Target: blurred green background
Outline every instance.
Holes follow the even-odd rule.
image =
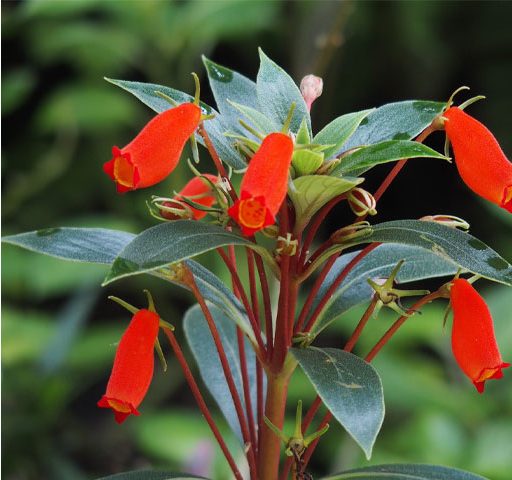
[[[152,194],[168,194],[184,185],[188,174],[183,165],[166,181],[149,190],[118,197],[101,168],[114,144],[125,145],[153,114],[133,97],[102,80],[103,76],[159,83],[192,92],[191,70],[202,75],[204,100],[212,104],[200,59],[201,53],[254,79],[258,68],[258,45],[297,80],[309,72],[324,77],[324,93],[312,109],[314,130],[343,113],[410,98],[444,100],[460,85],[470,85],[473,93],[489,97],[469,109],[495,133],[506,153],[512,153],[510,129],[512,58],[512,2],[432,2],[136,1],[38,1],[2,2],[3,235],[52,226],[101,226],[138,232],[156,223],[146,211],[145,200]],[[229,478],[217,450],[172,357],[167,375],[158,368],[141,416],[117,427],[110,415],[95,408],[108,376],[114,350],[128,316],[105,298],[111,293],[142,306],[142,288],[151,288],[163,317],[176,324],[192,299],[178,290],[150,278],[132,278],[100,290],[104,268],[62,262],[5,246],[2,265],[2,475],[5,480],[80,480],[136,468],[157,467],[202,473],[216,479]],[[371,463],[403,461],[446,464],[475,471],[494,480],[509,480],[512,469],[512,379],[509,371],[501,382],[491,382],[481,397],[457,369],[450,352],[449,335],[442,330],[443,305],[438,304],[411,320],[375,362],[385,385],[387,415]],[[380,203],[378,220],[450,212],[471,222],[472,233],[512,260],[512,216],[477,199],[461,182],[453,165],[419,160],[410,163]],[[333,425],[310,465],[315,475],[366,464],[362,454],[341,428]],[[512,290],[480,283],[494,315],[504,360],[512,359]],[[357,318],[356,311],[317,342],[339,347]],[[309,403],[315,396],[303,377],[296,376],[290,390],[290,414],[299,397]],[[383,316],[365,336],[358,351],[365,352],[393,318]],[[324,226],[325,235],[351,216],[341,207]],[[371,192],[390,166],[377,168],[366,184]],[[427,143],[442,149],[441,133]],[[219,269],[215,259],[205,259],[210,268]]]

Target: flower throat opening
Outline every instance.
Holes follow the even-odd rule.
[[[113,173],[116,182],[121,185],[126,187],[133,188],[134,186],[134,180],[136,168],[132,163],[123,156],[119,156],[114,159],[114,169]]]
[[[260,203],[257,199],[250,198],[250,199],[241,200],[239,207],[239,217],[240,223],[246,227],[253,229],[258,229],[264,226],[265,221],[266,217],[266,207]]]

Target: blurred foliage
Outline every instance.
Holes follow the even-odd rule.
[[[35,0],[2,3],[3,234],[54,226],[101,226],[137,232],[155,223],[144,207],[149,194],[168,194],[182,187],[188,175],[184,162],[170,179],[148,191],[118,196],[101,170],[113,144],[125,145],[153,114],[141,104],[102,80],[103,76],[161,83],[190,92],[194,89],[190,71],[202,72],[201,53],[254,79],[257,69],[257,45],[291,73],[296,80],[311,72],[324,77],[324,94],[312,109],[315,132],[338,114],[408,98],[444,100],[460,84],[471,85],[473,94],[486,94],[489,100],[473,105],[471,112],[489,126],[510,156],[512,145],[509,129],[512,38],[509,21],[512,15],[512,2],[346,2],[220,0],[214,1],[166,1]],[[79,480],[123,470],[153,466],[170,467],[227,479],[225,464],[215,459],[219,453],[171,356],[167,375],[158,369],[141,417],[119,426],[94,404],[103,392],[115,346],[129,317],[104,299],[111,293],[143,306],[142,288],[151,288],[163,317],[176,324],[191,300],[178,289],[149,278],[134,278],[100,291],[98,285],[105,267],[69,264],[8,247],[4,247],[2,346],[3,378],[2,475],[7,480]],[[510,371],[503,382],[491,382],[481,397],[455,367],[447,335],[442,330],[443,305],[432,305],[422,315],[413,317],[375,361],[385,386],[387,416],[371,462],[378,463],[398,461],[442,463],[472,470],[496,480],[510,479],[512,421]],[[461,182],[454,169],[440,162],[411,162],[379,205],[379,220],[446,212],[465,217],[472,225],[472,232],[511,260],[511,216],[475,198]],[[339,427],[334,426],[321,443],[310,469],[318,474],[366,464],[362,454]],[[511,290],[493,287],[484,293],[491,306],[504,359],[512,358]],[[361,312],[354,311],[317,341],[321,344],[340,347]],[[296,375],[290,388],[290,414],[299,398],[309,403],[315,396],[304,377]],[[357,349],[364,354],[391,321],[391,316],[373,321]],[[341,207],[324,227],[324,234],[352,215]],[[366,182],[371,191],[389,167],[382,167]],[[219,260],[206,258],[209,268],[221,272]],[[439,134],[429,144],[441,149],[443,137]],[[203,99],[213,102],[205,84]]]

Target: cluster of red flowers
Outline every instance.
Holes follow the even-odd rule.
[[[104,170],[116,184],[119,193],[151,186],[165,179],[177,165],[186,142],[198,127],[201,120],[201,109],[193,103],[186,103],[161,113],[151,120],[133,140],[123,148],[113,147],[113,159],[104,164]],[[512,212],[512,166],[489,130],[456,106],[443,112],[444,129],[454,149],[456,165],[463,180],[473,191],[490,201]],[[251,236],[265,227],[275,223],[277,213],[287,194],[289,172],[294,146],[291,136],[283,133],[272,133],[263,139],[261,145],[250,161],[241,184],[241,195],[226,212],[238,225],[244,235]],[[455,279],[451,287],[451,303],[454,314],[452,341],[454,355],[460,367],[473,382],[479,392],[483,392],[485,380],[502,378],[502,369],[510,365],[503,362],[496,343],[491,316],[485,302],[467,280]],[[118,347],[111,376],[105,394],[97,404],[101,407],[114,409],[116,422],[122,423],[129,414],[139,415],[137,408],[146,394],[153,375],[154,363],[154,348],[159,328],[159,317],[154,311],[140,309],[133,317]],[[216,199],[211,187],[220,181],[216,176],[206,174],[190,181],[173,199],[178,203],[185,198],[205,207],[211,207]],[[191,217],[197,221],[206,215],[205,211],[190,207]],[[162,211],[162,217],[173,220],[181,216]]]

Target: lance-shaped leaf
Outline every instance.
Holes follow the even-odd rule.
[[[175,101],[179,104],[187,102],[193,102],[193,97],[181,91],[157,84],[110,79],[106,78],[106,80],[115,85],[120,87],[129,92],[155,111],[160,113],[173,107],[170,103],[156,92],[162,93]],[[229,129],[223,116],[202,101],[200,105],[204,114],[215,114],[215,118],[204,122],[205,129],[221,159],[235,169],[241,169],[247,167],[245,162],[232,145],[229,139],[224,135]],[[204,145],[202,138],[197,136],[198,141]]]
[[[58,227],[45,229],[9,236],[3,237],[2,242],[19,246],[32,251],[67,260],[90,263],[111,264],[122,249],[135,238],[134,234],[122,231],[99,228],[76,228]]]
[[[161,472],[157,471],[145,470],[140,470],[138,471],[134,471],[126,472],[99,478],[98,480],[208,480],[204,477],[193,476],[183,473]]]
[[[410,100],[387,104],[378,108],[368,115],[361,123],[355,132],[337,153],[343,152],[359,146],[368,145],[388,140],[412,140],[420,133],[432,123],[433,119],[441,113],[446,104],[441,102]]]
[[[183,261],[219,247],[230,245],[238,245],[253,248],[266,257],[272,265],[273,261],[267,251],[267,250],[242,237],[217,226],[190,220],[177,220],[177,221],[160,224],[144,231],[136,237],[122,250],[114,261],[110,271],[104,281],[104,285],[124,277],[143,273],[158,269],[174,263]]]
[[[420,247],[396,244],[386,244],[378,247],[362,259],[357,265],[352,268],[344,280],[329,299],[325,306],[320,313],[311,332],[316,335],[351,308],[361,303],[369,301],[374,291],[368,283],[367,279],[387,278],[393,269],[400,260],[405,260],[396,278],[398,284],[432,278],[453,275],[457,272],[458,268],[456,264]],[[350,262],[360,251],[356,251],[341,256],[337,259],[323,283],[314,301],[313,310],[335,280]]]
[[[447,260],[455,263],[463,269],[494,281],[512,286],[512,265],[482,241],[463,231],[434,222],[417,220],[398,220],[383,223],[373,226],[372,234],[363,242],[372,241],[391,243],[400,243],[422,247]]]
[[[320,480],[424,480],[489,480],[484,477],[458,469],[442,466],[423,464],[390,464],[388,465],[376,465],[347,471],[325,477]]]
[[[346,192],[365,180],[361,178],[348,177],[340,178],[321,175],[307,175],[298,178],[293,181],[294,188],[289,190],[289,195],[293,202],[295,207],[296,217],[296,229],[300,229],[304,227],[318,210],[333,198]]]
[[[379,164],[410,158],[433,158],[445,160],[449,158],[420,143],[412,141],[392,140],[382,142],[364,147],[342,158],[340,164],[329,174],[336,177],[346,175],[358,176],[370,169]]]
[[[209,329],[207,322],[199,305],[195,305],[186,312],[183,322],[186,337],[198,366],[202,379],[221,410],[231,428],[243,444],[242,437],[234,404],[225,378],[216,347]],[[225,316],[221,310],[209,304],[210,310],[221,339],[235,383],[240,398],[245,412],[245,404],[236,330],[235,325]],[[257,401],[256,396],[256,383],[255,354],[250,344],[245,340],[245,349],[247,361],[251,401],[254,416],[256,416]]]
[[[343,146],[354,133],[360,124],[374,109],[370,109],[357,112],[349,113],[341,116],[335,119],[327,125],[319,132],[314,136],[312,143],[317,144],[332,145],[324,151],[325,158],[329,159],[333,157],[339,152],[341,151]]]
[[[39,253],[66,260],[90,263],[97,263],[110,265],[120,253],[136,236],[132,233],[115,230],[96,228],[75,228],[61,227],[30,232],[4,237],[1,241],[11,244]],[[228,317],[236,323],[254,343],[253,334],[244,308],[240,302],[218,277],[201,265],[191,260],[185,262],[194,275],[198,287],[204,297],[223,310]],[[149,273],[184,288],[182,283],[174,282],[172,278],[157,270]]]
[[[230,101],[229,103],[233,111],[238,112],[236,116],[238,124],[238,119],[242,119],[252,127],[261,133],[266,135],[273,132],[280,131],[273,121],[257,110],[251,107]],[[245,135],[249,134],[239,123],[234,129]]]
[[[299,130],[301,122],[305,117],[310,133],[311,131],[311,123],[308,109],[298,87],[289,75],[279,66],[268,57],[259,48],[260,58],[260,67],[257,76],[256,88],[260,111],[281,128],[286,119],[290,110],[292,103],[295,103],[295,108],[290,127],[291,131],[295,133]]]
[[[327,250],[308,268],[312,268],[329,256],[347,246],[373,242],[396,243],[421,247],[459,266],[462,270],[476,274],[493,281],[512,286],[512,265],[486,244],[468,233],[435,222],[416,220],[398,220],[383,223],[372,226],[367,235],[356,240],[352,244],[336,245]]]
[[[309,347],[304,349],[292,349],[292,353],[324,403],[336,419],[354,439],[363,450],[367,458],[370,458],[374,443],[384,418],[384,404],[382,384],[379,376],[371,365],[355,355],[338,349]]]
[[[225,119],[227,124],[231,130],[238,131],[240,126],[238,122],[240,115],[235,111],[230,103],[233,102],[256,110],[259,108],[256,90],[256,83],[237,72],[216,63],[203,56],[202,59],[207,72],[210,85],[218,109]]]

